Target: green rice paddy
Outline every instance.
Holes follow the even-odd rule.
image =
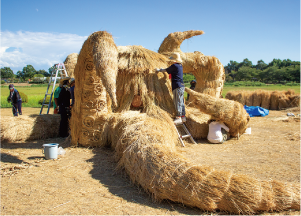
[[[42,105],[38,104],[38,101],[44,98],[47,88],[47,86],[39,87],[28,87],[16,86],[15,88],[20,92],[22,92],[28,96],[28,103],[23,103],[22,106],[25,107],[42,107],[40,106]],[[291,89],[295,91],[295,93],[300,94],[300,86],[295,86],[275,85],[268,85],[264,86],[224,86],[222,94],[224,98],[228,91],[240,91],[245,90],[254,91],[259,89],[273,91],[277,90],[281,91],[285,91]],[[11,104],[7,102],[7,98],[9,94],[9,90],[7,86],[1,86],[0,91],[1,89],[1,102],[0,107],[2,108],[6,108],[11,107]],[[185,98],[187,97],[187,93],[185,91]],[[49,93],[51,93],[51,89],[49,89]],[[188,83],[187,87],[191,86]]]

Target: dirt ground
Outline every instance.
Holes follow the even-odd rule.
[[[116,163],[112,157],[113,153],[110,149],[96,148],[70,148],[63,138],[53,138],[51,139],[22,143],[1,143],[1,215],[106,215],[171,215],[186,214],[190,215],[213,214],[228,214],[224,212],[204,212],[196,208],[192,208],[168,201],[160,203],[153,202],[151,197],[140,188],[132,184],[124,172],[116,170]],[[245,134],[238,139],[231,139],[223,144],[210,144],[205,140],[197,140],[197,145],[185,141],[186,147],[178,147],[179,151],[192,161],[198,164],[209,165],[220,170],[230,170],[236,173],[243,173],[264,180],[274,179],[283,181],[300,183],[300,117],[286,117],[288,111],[300,115],[300,108],[294,108],[289,110],[277,111],[271,111],[267,117],[252,117],[250,123],[251,131],[250,135]],[[59,156],[57,160],[45,160],[42,150],[42,145],[46,143],[59,143],[66,151],[65,155]],[[23,108],[23,115],[39,114],[40,108]],[[300,211],[287,211],[272,214],[285,215],[300,215]],[[12,115],[11,109],[1,109],[1,116]],[[261,214],[271,214],[267,212]]]

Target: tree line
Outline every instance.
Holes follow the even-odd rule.
[[[300,61],[292,61],[289,59],[279,60],[281,59],[274,59],[270,63],[266,64],[263,60],[259,60],[256,65],[252,65],[254,64],[246,58],[242,62],[230,61],[225,67],[226,78],[226,82],[239,81],[257,81],[265,83],[272,83],[293,82],[300,83]]]
[[[17,79],[22,82],[23,81],[31,80],[34,78],[45,77],[49,77],[51,76],[51,72],[55,69],[54,68],[53,66],[48,69],[48,73],[47,71],[43,69],[41,70],[37,70],[31,65],[25,65],[27,66],[23,67],[22,71],[18,70],[16,74],[14,74],[10,67],[5,67],[0,69],[1,71],[1,77],[2,81],[4,79],[13,80]]]
[[[231,60],[225,67],[226,78],[226,82],[241,81],[257,81],[265,83],[295,82],[300,84],[300,61],[292,61],[289,59],[279,60],[281,59],[274,59],[270,63],[266,64],[263,60],[259,60],[256,65],[253,65],[251,61],[246,58],[241,62]],[[48,71],[43,70],[36,70],[32,65],[28,65],[23,67],[23,71],[18,71],[15,75],[12,70],[8,67],[1,68],[1,79],[8,79],[13,80],[18,79],[18,81],[24,81],[31,80],[36,77],[50,77],[51,72],[54,68],[53,66],[48,69]],[[186,77],[187,79],[191,77],[184,76],[184,80]]]

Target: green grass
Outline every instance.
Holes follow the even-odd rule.
[[[28,103],[23,103],[22,106],[25,107],[42,107],[38,103],[39,100],[44,98],[47,89],[47,85],[39,86],[35,85],[37,86],[31,87],[23,87],[19,86],[15,88],[19,91],[22,92],[28,96]],[[300,94],[300,86],[295,86],[275,85],[268,85],[264,86],[224,86],[222,94],[224,98],[228,91],[238,91],[247,90],[254,91],[259,89],[272,91],[277,90],[281,91],[285,90],[285,91],[290,89],[294,90],[297,94]],[[7,102],[7,98],[9,94],[9,90],[7,86],[1,86],[1,102],[0,107],[3,108],[8,108],[12,105]],[[184,95],[186,99],[187,97],[187,93],[185,91]],[[190,86],[189,82],[186,86],[186,87],[190,87]],[[51,93],[51,87],[48,92]]]
[[[24,103],[23,102],[22,107],[41,107],[40,103],[39,105],[38,102],[39,100],[44,98],[47,88],[47,84],[46,86],[40,87],[25,87],[17,86],[16,89],[21,92],[22,92],[28,96],[28,103]],[[6,86],[6,88],[2,87],[4,88],[1,88],[1,108],[7,108],[11,107],[11,104],[7,102],[7,98],[9,94],[9,90]],[[51,93],[52,87],[51,87],[48,92],[49,93]]]

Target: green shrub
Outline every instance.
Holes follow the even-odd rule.
[[[5,81],[3,80],[1,80],[1,84],[5,84]]]
[[[49,104],[50,97],[46,97],[45,104]],[[38,103],[38,104],[42,105],[44,98],[43,98],[39,100]],[[53,103],[51,103],[51,107],[53,107]]]
[[[28,96],[22,92],[19,92],[20,95],[22,99],[22,103],[28,103]]]

